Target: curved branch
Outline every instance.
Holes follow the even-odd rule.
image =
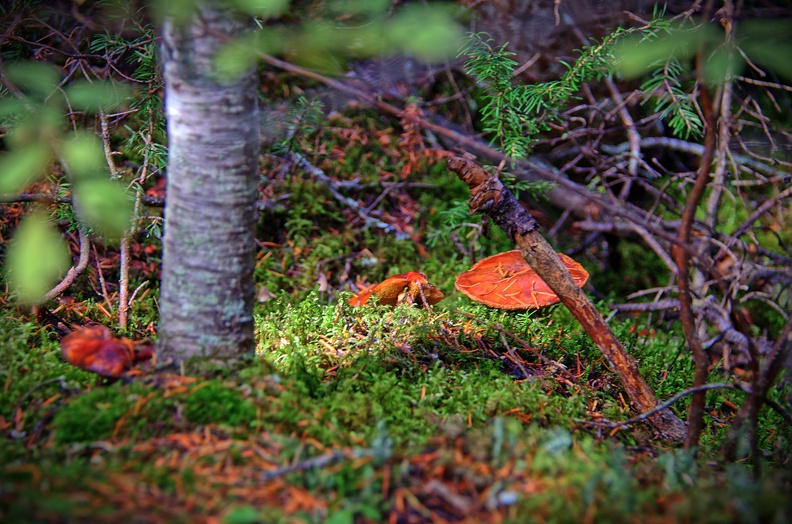
[[[80,252],[78,263],[69,270],[63,280],[43,296],[43,301],[48,301],[62,294],[67,288],[73,284],[76,279],[86,268],[89,262],[90,250],[90,246],[89,235],[86,229],[81,225],[78,230],[79,234]]]
[[[689,244],[697,207],[704,194],[709,179],[716,148],[716,124],[712,108],[712,100],[708,87],[700,81],[701,106],[704,111],[704,119],[706,123],[705,139],[705,152],[701,160],[698,173],[693,187],[688,196],[677,237],[680,243],[685,245]],[[690,284],[690,254],[675,245],[671,248],[678,267],[678,284],[680,307],[680,317],[684,334],[693,357],[695,366],[694,387],[703,386],[706,382],[708,373],[707,366],[707,357],[697,332],[695,319],[693,311]],[[693,394],[690,407],[688,432],[684,446],[689,449],[697,446],[703,427],[703,420],[706,398],[703,391],[698,391]]]

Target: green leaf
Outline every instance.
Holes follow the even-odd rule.
[[[151,7],[154,13],[155,18],[159,20],[168,19],[177,26],[182,26],[188,23],[197,10],[197,6],[198,0],[170,0],[166,2],[153,2]]]
[[[6,65],[5,69],[5,73],[8,79],[17,87],[32,94],[43,98],[51,94],[60,82],[60,75],[55,67],[41,62],[18,62]]]
[[[65,243],[57,231],[42,212],[35,212],[24,218],[19,226],[7,252],[5,269],[9,284],[21,302],[32,304],[40,302],[45,294],[55,285],[70,265],[70,257]]]
[[[117,240],[128,230],[132,213],[133,203],[119,184],[111,180],[92,179],[77,183],[74,188],[77,214],[81,222],[103,236],[107,240]]]
[[[455,23],[447,10],[434,6],[409,5],[385,26],[385,39],[397,49],[401,49],[427,62],[437,62],[454,56],[463,43],[463,36],[460,26]]]
[[[14,194],[19,192],[35,179],[41,175],[50,160],[49,148],[44,144],[37,142],[27,146],[10,152],[0,156],[0,194]]]
[[[276,18],[286,12],[289,4],[289,0],[232,0],[233,5],[243,12],[265,18]]]
[[[7,98],[0,101],[0,119],[4,119],[10,117],[14,117],[15,115],[28,111],[25,105],[22,101],[15,98]]]
[[[650,39],[637,35],[629,36],[614,46],[613,53],[615,61],[615,68],[626,78],[634,78],[643,74],[656,67],[658,63],[662,63],[674,59],[683,60],[693,56],[699,45],[711,45],[716,42],[717,32],[713,27],[707,25],[692,31],[690,30],[675,29],[666,34]]]
[[[748,20],[738,26],[736,39],[739,45],[751,60],[783,77],[792,82],[792,65],[789,59],[792,54],[792,21],[787,19],[771,20],[764,19],[762,20]]]
[[[342,509],[337,511],[330,514],[325,521],[325,524],[354,524],[354,513],[351,509],[347,508]]]
[[[233,81],[250,72],[252,68],[256,65],[258,58],[256,51],[258,47],[258,34],[249,34],[238,38],[236,42],[229,43],[221,47],[214,59],[214,66],[216,75],[222,80],[229,81]]]
[[[729,77],[739,73],[738,67],[742,66],[742,62],[737,60],[735,53],[730,50],[719,48],[714,51],[702,65],[702,73],[707,82],[713,85],[722,85]]]
[[[334,15],[357,14],[373,16],[384,13],[387,8],[390,4],[390,0],[333,0],[327,2],[327,8],[329,12]]]
[[[80,131],[75,133],[70,140],[63,142],[62,147],[62,152],[64,160],[71,170],[75,177],[75,181],[79,179],[96,175],[100,173],[104,173],[108,170],[102,148],[97,137],[90,132]]]
[[[11,149],[20,149],[37,142],[43,144],[58,141],[65,118],[61,109],[52,104],[47,105],[33,104],[16,113],[14,122],[5,138],[7,146]]]
[[[263,521],[262,516],[253,506],[247,505],[237,507],[228,512],[223,520],[224,524],[256,524]]]
[[[293,59],[298,63],[307,67],[330,73],[341,71],[341,62],[345,59],[346,47],[349,42],[350,33],[342,30],[325,21],[311,21],[303,24],[299,32],[284,35],[282,44],[287,52],[293,55]]]
[[[99,81],[89,82],[86,80],[78,80],[66,88],[66,92],[68,100],[71,106],[76,109],[91,112],[103,111],[116,109],[127,99],[132,95],[132,91],[130,87],[126,85],[107,81]]]

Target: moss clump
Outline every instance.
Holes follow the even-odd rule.
[[[56,415],[53,421],[53,425],[56,430],[56,438],[59,443],[89,442],[111,438],[122,417],[134,407],[139,396],[139,392],[116,386],[94,390],[81,395],[74,399],[62,408]]]
[[[252,403],[243,397],[239,392],[216,381],[209,381],[193,389],[193,391],[185,401],[184,410],[185,417],[191,422],[197,424],[226,424],[232,426],[245,425],[256,419],[256,410]]]

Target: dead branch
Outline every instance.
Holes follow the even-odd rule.
[[[717,131],[716,122],[712,111],[712,102],[709,90],[704,82],[700,82],[699,88],[706,126],[705,135],[705,150],[693,188],[689,194],[683,213],[678,238],[680,243],[689,245],[695,213],[708,182],[716,147]],[[674,246],[672,252],[678,267],[677,277],[680,303],[680,317],[685,337],[694,359],[695,367],[694,387],[700,387],[706,383],[708,372],[708,361],[699,337],[692,307],[692,299],[690,285],[690,254]],[[704,405],[706,397],[703,391],[696,391],[692,396],[689,417],[689,425],[685,446],[689,449],[697,446],[703,426]]]
[[[767,392],[788,363],[792,349],[792,319],[786,323],[780,335],[776,340],[764,366],[761,371],[748,401],[743,403],[732,424],[721,448],[724,457],[730,460],[735,460],[739,440],[743,433],[743,429],[746,423],[750,426],[749,432],[753,448],[757,439],[756,430],[756,421],[763,402],[767,402]],[[758,472],[759,463],[754,463],[755,468]],[[754,459],[759,458],[754,453]]]
[[[366,226],[372,225],[386,232],[395,232],[396,238],[402,238],[405,234],[395,230],[394,226],[386,223],[381,220],[369,215],[365,209],[355,200],[341,194],[336,188],[333,181],[320,169],[313,165],[299,153],[292,152],[287,154],[287,160],[298,166],[326,187],[337,200],[356,212],[365,222]]]
[[[543,363],[553,367],[559,371],[565,378],[571,382],[577,382],[576,377],[562,364],[546,357],[530,344],[526,341],[512,332],[505,329],[499,324],[481,320],[473,315],[457,310],[453,312],[497,331],[503,336],[507,336],[522,346],[521,349],[530,351]]]
[[[771,178],[764,181],[767,183],[778,182],[789,176],[788,172],[775,168],[773,164],[785,165],[790,163],[768,158],[765,162],[742,155],[730,153],[734,160],[741,169],[762,174]],[[639,146],[644,149],[661,148],[702,157],[706,148],[703,145],[671,137],[645,137],[640,139]],[[632,146],[629,141],[615,146],[604,144],[600,147],[601,151],[609,155],[618,155],[629,151]],[[748,181],[733,181],[737,185],[756,184]],[[573,154],[574,150],[567,150],[565,155]]]
[[[502,183],[470,159],[452,156],[447,159],[448,167],[470,186],[471,196],[469,203],[472,212],[480,211],[486,214],[518,244],[525,260],[548,285],[577,319],[601,351],[613,370],[617,374],[635,409],[640,412],[652,410],[658,403],[654,393],[639,372],[636,364],[614,335],[601,315],[579,287],[560,261],[555,251],[538,232],[538,224]],[[670,410],[661,410],[648,418],[649,423],[662,437],[680,441],[685,435],[685,425]]]
[[[73,284],[77,278],[86,268],[89,262],[90,250],[90,244],[89,235],[84,227],[80,226],[78,230],[80,248],[78,263],[69,270],[61,282],[44,295],[43,299],[45,302],[53,299],[60,295]]]

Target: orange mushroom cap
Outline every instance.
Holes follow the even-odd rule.
[[[467,271],[457,276],[455,287],[473,300],[494,308],[510,310],[523,310],[548,306],[561,301],[558,297],[525,261],[519,250],[512,250],[483,259],[475,264]],[[562,253],[557,254],[571,274],[578,285],[582,287],[588,279],[589,274],[581,265]]]
[[[118,378],[137,361],[150,359],[152,355],[150,348],[143,348],[136,351],[132,340],[122,337],[114,337],[107,326],[97,325],[79,328],[63,338],[61,342],[63,358],[72,365],[108,378]]]
[[[380,304],[395,306],[402,300],[407,298],[416,304],[422,305],[424,296],[428,305],[434,305],[444,298],[444,294],[439,290],[429,283],[425,275],[417,272],[409,272],[392,276],[378,284],[362,290],[348,300],[349,304],[353,306],[358,306],[366,304],[372,294],[378,296]]]

